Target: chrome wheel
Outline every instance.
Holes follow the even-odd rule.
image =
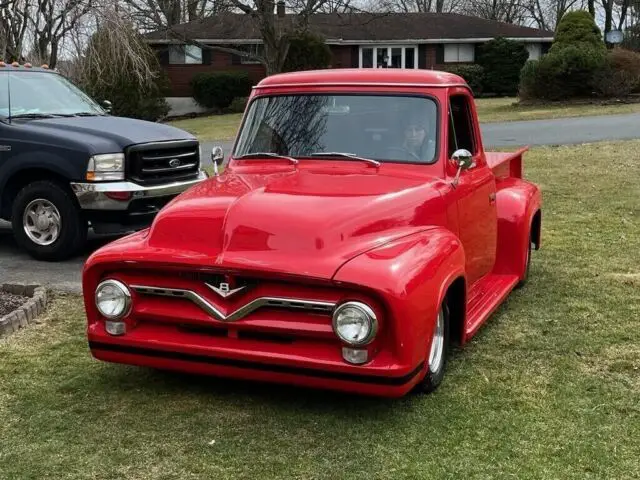
[[[61,220],[61,216],[55,205],[49,201],[44,199],[37,199],[30,202],[24,210],[23,219],[23,227],[26,234],[31,241],[38,245],[43,246],[51,245],[59,238],[62,224]]]
[[[431,350],[429,358],[429,369],[432,373],[436,373],[441,369],[444,356],[443,354],[444,350],[444,337],[445,321],[443,309],[440,309],[437,318],[431,345]]]

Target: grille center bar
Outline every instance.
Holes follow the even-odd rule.
[[[261,308],[267,307],[291,310],[299,310],[310,311],[318,313],[330,314],[337,305],[332,302],[276,297],[263,297],[257,298],[251,301],[227,316],[202,296],[192,290],[164,288],[140,285],[132,285],[131,287],[136,293],[144,295],[157,296],[175,298],[182,298],[190,301],[199,307],[211,316],[222,322],[233,322],[244,318],[253,312]]]

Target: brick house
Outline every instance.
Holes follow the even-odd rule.
[[[457,14],[415,13],[355,14],[315,14],[310,17],[310,30],[323,36],[333,55],[331,68],[408,68],[439,69],[455,63],[474,63],[478,46],[491,39],[500,36],[525,42],[531,58],[535,59],[547,51],[553,40],[553,32]],[[189,82],[196,73],[214,71],[245,70],[256,83],[265,76],[265,68],[259,63],[249,58],[182,43],[175,38],[193,39],[202,44],[259,52],[262,47],[258,28],[249,16],[244,14],[225,14],[173,27],[175,32],[159,31],[146,34],[147,41],[158,53],[161,65],[167,72],[172,86],[171,102],[175,115],[182,109],[194,110]],[[292,20],[292,16],[284,14],[282,1],[277,8],[278,21],[287,22]]]

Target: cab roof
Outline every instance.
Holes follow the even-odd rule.
[[[291,87],[299,86],[326,85],[396,85],[441,87],[460,86],[468,86],[463,78],[457,75],[443,71],[419,69],[362,69],[358,68],[344,69],[336,69],[311,70],[277,74],[266,77],[257,84],[254,88]]]
[[[8,64],[2,65],[0,61],[0,74],[6,72],[13,73],[32,72],[47,73],[51,73],[55,74],[59,73],[58,71],[53,69],[33,66],[31,67],[25,67],[24,65],[14,66],[12,64]]]

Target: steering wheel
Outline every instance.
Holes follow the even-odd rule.
[[[396,152],[400,152],[403,154],[408,155],[412,157],[416,160],[418,161],[422,161],[422,159],[417,155],[404,147],[393,146],[389,146],[388,149],[391,152],[395,151]]]

